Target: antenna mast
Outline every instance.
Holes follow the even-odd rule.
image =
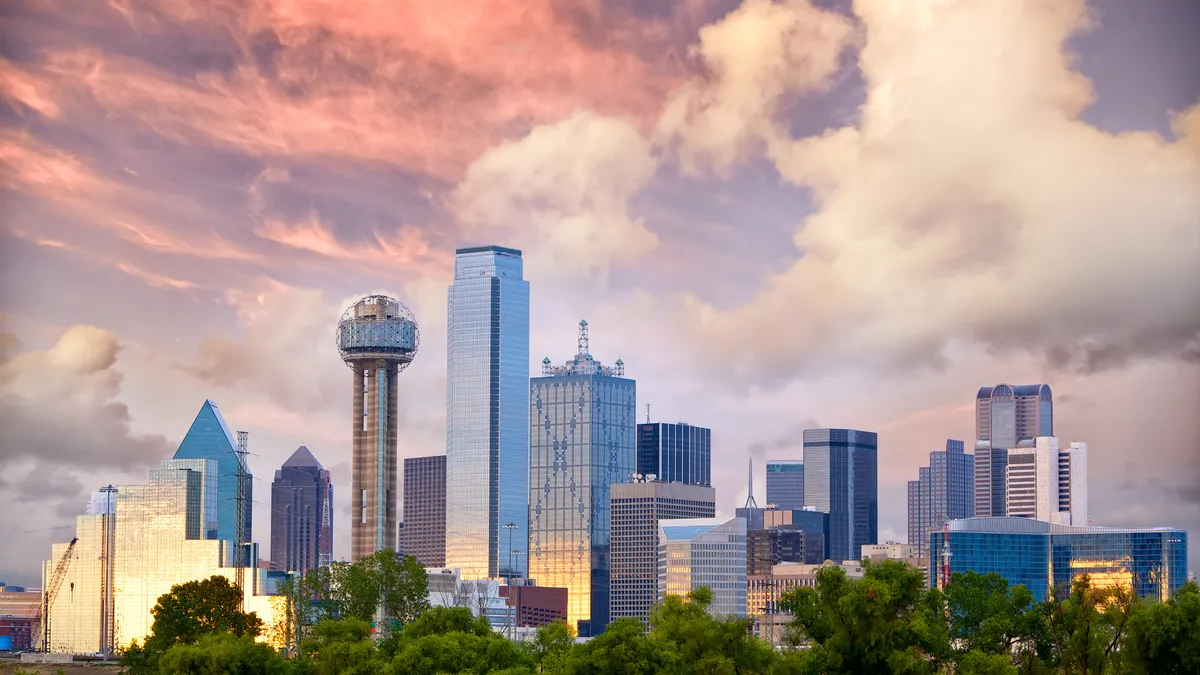
[[[753,491],[753,460],[752,456],[749,460],[748,487],[748,496],[744,508],[759,508],[754,498]]]
[[[646,422],[649,423],[651,422],[650,405],[648,402],[646,405]]]
[[[585,355],[589,354],[589,345],[588,324],[585,320],[581,320],[579,324],[578,347],[578,355]]]

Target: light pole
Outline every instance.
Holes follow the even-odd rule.
[[[516,617],[513,616],[515,604],[515,590],[511,582],[512,578],[510,575],[508,587],[508,622],[511,627],[511,631],[509,639],[515,642]],[[510,568],[512,556],[519,556],[523,551],[510,549]]]
[[[507,580],[511,581],[513,568],[512,545],[512,538],[513,532],[517,527],[516,523],[510,522],[502,526],[502,527],[508,531],[508,542],[509,556],[508,563],[509,563]]]

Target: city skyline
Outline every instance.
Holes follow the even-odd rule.
[[[177,4],[97,5],[78,17],[68,2],[18,4],[3,20],[12,47],[0,62],[0,118],[8,154],[0,160],[4,215],[0,229],[0,510],[23,517],[0,527],[16,544],[0,552],[0,578],[36,587],[37,566],[100,485],[134,483],[172,454],[205,396],[218,403],[231,428],[251,431],[255,541],[267,545],[269,475],[300,444],[319,449],[334,479],[335,558],[350,557],[349,374],[333,347],[338,313],[367,293],[387,293],[412,307],[422,326],[422,353],[401,377],[400,459],[442,453],[445,446],[446,290],[460,246],[497,245],[522,250],[531,287],[529,376],[544,354],[562,354],[580,317],[605,327],[605,351],[636,365],[639,404],[651,403],[655,419],[693,421],[712,430],[717,515],[729,515],[745,501],[747,454],[762,487],[766,459],[800,458],[796,441],[802,428],[851,427],[879,432],[879,540],[905,540],[905,483],[947,437],[974,440],[973,397],[980,384],[1046,382],[1055,389],[1055,435],[1088,442],[1090,518],[1100,525],[1200,528],[1197,318],[1195,139],[1200,137],[1195,59],[1186,59],[1197,3],[1167,0],[1156,13],[1108,0],[996,20],[1002,1],[930,3],[923,23],[887,16],[877,3],[649,3],[575,15],[535,3],[519,18],[498,7],[481,26],[467,26],[441,10],[414,19],[395,6],[339,23],[308,8],[284,15],[263,2],[183,17]],[[1027,46],[1015,61],[989,50],[1006,43]],[[737,63],[723,46],[764,46]],[[766,50],[775,37],[798,45],[796,52]],[[345,59],[316,59],[327,48]]]

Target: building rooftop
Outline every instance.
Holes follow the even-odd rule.
[[[1166,527],[1142,528],[1122,528],[1095,526],[1069,526],[1019,517],[982,517],[965,519],[951,520],[948,525],[951,532],[999,533],[1010,534],[1112,534],[1158,532],[1185,532],[1176,528]]]
[[[315,458],[307,447],[302,445],[283,463],[282,467],[310,467],[323,468],[319,461]]]
[[[459,248],[455,250],[456,255],[465,254],[490,252],[507,254],[519,257],[522,255],[521,250],[510,248],[492,245],[480,246]]]

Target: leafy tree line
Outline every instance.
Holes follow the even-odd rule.
[[[291,675],[352,675],[375,673],[402,675],[685,675],[961,674],[965,675],[1056,674],[1071,675],[1200,673],[1200,588],[1190,582],[1163,604],[1140,600],[1125,589],[1097,588],[1084,576],[1048,602],[1037,602],[1023,586],[1011,586],[999,575],[956,574],[945,592],[926,588],[921,572],[897,561],[865,562],[863,579],[849,579],[840,567],[819,570],[815,586],[787,592],[782,603],[792,614],[784,649],[777,649],[751,634],[752,620],[709,615],[713,592],[703,587],[683,597],[672,596],[652,610],[649,629],[637,619],[618,619],[596,638],[580,644],[566,623],[541,627],[532,640],[515,645],[465,608],[426,608],[423,593],[405,598],[411,613],[398,620],[395,630],[372,634],[368,620],[373,611],[368,599],[415,592],[420,585],[401,560],[389,583],[384,560],[361,565],[366,577],[339,577],[343,572],[320,572],[331,576],[328,586],[298,587],[315,610],[298,613],[301,637],[287,657],[253,638],[264,630],[257,617],[237,611],[236,597],[221,589],[222,577],[180,586],[158,600],[153,633],[144,646],[125,653],[131,674],[158,672],[168,674],[277,673]]]

